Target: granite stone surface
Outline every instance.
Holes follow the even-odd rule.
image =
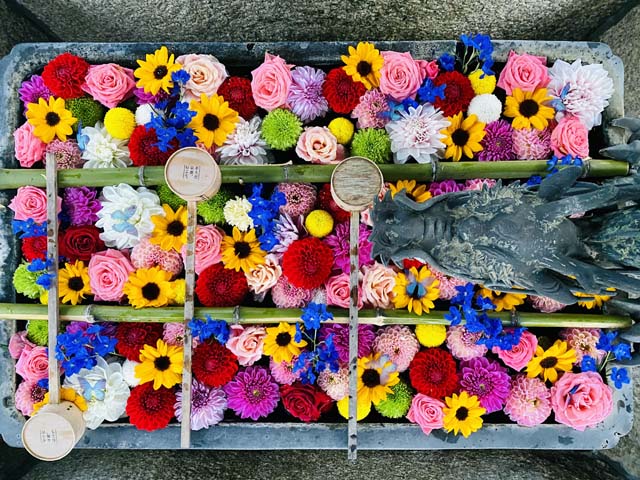
[[[30,42],[49,41],[52,39],[45,33],[20,14],[9,8],[7,4],[2,0],[0,0],[0,58],[7,54],[15,44],[23,42]]]

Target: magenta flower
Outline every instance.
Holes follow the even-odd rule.
[[[52,94],[45,84],[41,76],[39,75],[34,75],[28,80],[23,82],[18,91],[19,96],[26,108],[29,103],[38,103],[39,98],[42,98],[47,101]]]
[[[445,180],[441,182],[432,182],[429,188],[429,190],[433,197],[440,195],[444,193],[456,192],[460,191],[464,188],[455,182],[455,180]]]
[[[494,161],[511,160],[515,158],[512,151],[513,143],[513,130],[510,124],[503,120],[497,120],[486,125],[485,130],[486,134],[481,143],[483,150],[478,153],[478,161]]]
[[[254,366],[252,366],[236,374],[233,380],[224,386],[224,390],[227,395],[228,404],[228,408],[232,409],[242,419],[250,418],[255,421],[262,417],[266,417],[274,411],[280,398],[279,387],[266,368]]]
[[[322,93],[322,88],[326,74],[321,70],[306,66],[301,67],[296,67],[291,73],[292,82],[290,87],[287,101],[292,111],[305,123],[311,122],[317,118],[322,117],[327,113],[329,108],[328,103]]]
[[[348,325],[336,324],[324,324],[320,330],[320,339],[325,340],[329,335],[333,334],[333,342],[340,362],[345,363],[349,362],[349,329]],[[376,335],[372,325],[364,324],[358,325],[358,358],[366,357],[371,354]]]
[[[63,197],[63,204],[72,226],[92,225],[99,220],[97,214],[102,208],[100,202],[97,198],[97,193],[96,189],[82,186],[83,187],[70,187],[65,189]]]
[[[461,377],[460,386],[471,395],[476,395],[478,398],[482,407],[486,409],[488,414],[501,409],[510,391],[510,378],[505,368],[500,365],[495,361],[491,361],[484,357],[478,357],[461,363]]]
[[[348,222],[338,224],[335,228],[334,233],[326,237],[325,241],[327,245],[331,247],[334,253],[334,268],[338,269],[347,274],[349,273],[350,258],[349,255],[349,226]],[[374,263],[371,253],[373,245],[369,240],[370,231],[368,226],[364,224],[360,224],[359,235],[359,267],[372,264]]]

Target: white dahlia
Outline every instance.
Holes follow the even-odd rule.
[[[113,138],[107,131],[102,123],[98,122],[94,127],[86,127],[82,128],[79,143],[83,145],[82,159],[86,160],[82,168],[122,168],[130,166],[132,163],[129,155],[128,144],[128,140],[121,140]]]
[[[260,165],[268,163],[266,147],[266,143],[261,137],[261,132],[260,128],[261,122],[260,118],[256,116],[249,121],[240,118],[234,131],[227,138],[222,147],[216,151],[220,156],[220,163],[226,165]]]

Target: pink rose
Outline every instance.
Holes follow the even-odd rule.
[[[423,394],[419,393],[413,397],[410,409],[407,415],[408,420],[419,425],[424,433],[428,435],[435,429],[439,429],[443,428],[443,422],[444,416],[443,409],[445,405],[443,402]]]
[[[567,372],[551,387],[551,402],[556,421],[583,432],[588,427],[593,427],[605,419],[611,412],[613,408],[612,391],[610,387],[603,382],[599,374],[595,372],[583,372],[578,374]]]
[[[25,346],[16,364],[16,371],[20,376],[26,380],[35,382],[48,377],[48,365],[47,348],[39,346],[33,347]]]
[[[536,56],[525,54],[520,55],[511,50],[507,63],[500,75],[497,86],[505,90],[508,96],[512,94],[513,89],[518,88],[524,91],[532,92],[538,88],[546,87],[550,81],[546,64],[546,58],[542,56]]]
[[[122,298],[124,286],[128,280],[129,274],[135,270],[135,269],[127,255],[115,249],[109,249],[105,251],[93,254],[88,265],[88,271],[90,279],[90,286],[96,300],[111,301],[118,301]]]
[[[589,149],[588,130],[576,116],[565,116],[560,121],[551,134],[551,146],[555,155],[561,157],[568,154],[575,157],[586,158],[589,154]]]
[[[521,336],[519,343],[510,350],[503,350],[498,347],[494,347],[492,350],[494,354],[497,354],[504,364],[512,368],[517,371],[521,371],[534,356],[538,343],[536,336],[528,331],[524,331]]]
[[[256,105],[268,111],[270,111],[282,106],[286,107],[286,103],[289,91],[292,81],[291,69],[294,65],[287,65],[285,61],[279,56],[275,56],[265,53],[265,60],[259,67],[252,71],[252,79],[251,84],[252,92]]]
[[[296,154],[305,161],[317,164],[334,164],[344,159],[344,146],[338,145],[336,137],[331,133],[327,127],[320,127],[306,127],[298,140],[296,148]]]
[[[33,134],[34,126],[27,122],[14,131],[15,157],[19,162],[21,167],[28,168],[37,162],[43,160],[45,154],[45,150],[47,145]]]
[[[416,60],[420,68],[423,80],[427,78],[431,79],[431,80],[435,79],[439,72],[439,67],[436,59],[430,62],[423,60]]]
[[[185,86],[185,98],[188,100],[199,100],[201,95],[212,96],[217,93],[217,91],[220,86],[228,76],[225,66],[219,62],[217,58],[211,55],[201,54],[180,55],[176,60],[191,77]]]
[[[108,64],[94,65],[89,67],[82,90],[88,93],[97,101],[109,108],[114,108],[124,100],[132,96],[135,88],[136,84],[132,70],[113,63]]]
[[[28,220],[30,217],[35,222],[41,224],[47,220],[47,202],[45,190],[32,186],[19,187],[8,207],[13,210],[15,220]],[[58,195],[57,200],[57,213],[61,211],[62,200]]]
[[[257,295],[263,295],[277,283],[282,274],[282,270],[275,255],[270,254],[266,256],[265,263],[258,265],[252,270],[246,273],[247,282],[251,291]]]
[[[221,253],[220,246],[225,235],[224,231],[214,225],[198,225],[196,230],[195,251],[195,273],[199,275],[206,268],[221,261]],[[182,258],[186,263],[186,244],[182,249]]]
[[[396,274],[391,268],[379,263],[375,263],[372,265],[364,265],[361,269],[363,273],[362,282],[362,293],[363,301],[371,305],[372,307],[385,309],[393,307],[392,297]]]
[[[262,357],[263,348],[266,331],[264,327],[253,326],[245,327],[238,325],[232,325],[230,328],[230,337],[225,346],[238,358],[239,364],[246,367],[252,365]]]
[[[326,283],[326,301],[328,305],[332,305],[344,308],[349,308],[350,291],[349,284],[349,275],[345,273],[340,274],[329,278]],[[358,291],[359,294],[358,299],[358,308],[363,308],[363,298],[361,286],[359,286]]]
[[[402,52],[382,51],[384,62],[381,72],[380,84],[379,88],[382,93],[389,95],[395,100],[400,102],[408,98],[414,98],[423,81],[423,70],[408,52]],[[425,66],[424,72],[426,75],[427,71]]]
[[[35,344],[28,340],[26,331],[21,331],[13,334],[10,339],[8,348],[10,355],[13,359],[18,359],[21,355],[22,351],[26,348],[31,348],[35,347]]]

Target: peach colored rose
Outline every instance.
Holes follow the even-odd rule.
[[[521,336],[519,343],[510,350],[503,350],[498,347],[493,347],[492,352],[498,355],[505,365],[512,368],[517,371],[521,371],[534,356],[538,343],[536,336],[527,331],[524,331]]]
[[[270,111],[282,106],[287,107],[286,103],[289,91],[292,81],[291,70],[294,65],[288,65],[281,57],[272,55],[265,53],[265,61],[257,68],[252,71],[252,79],[251,84],[252,92],[256,105],[268,111]]]
[[[410,409],[406,416],[408,420],[419,425],[424,433],[428,435],[435,429],[439,429],[443,428],[443,422],[444,416],[443,409],[446,405],[441,401],[420,393],[413,397]]]
[[[551,137],[551,146],[555,155],[559,157],[566,155],[577,156],[581,158],[585,158],[589,156],[589,147],[588,130],[576,116],[565,116],[560,120],[558,124],[552,132]]]
[[[47,202],[45,190],[31,186],[25,186],[19,188],[10,203],[9,208],[14,211],[14,216],[15,220],[28,220],[30,217],[35,222],[40,224],[47,220]],[[57,200],[57,213],[61,211],[62,200],[58,195]]]
[[[363,274],[362,281],[362,293],[363,301],[371,305],[372,307],[385,309],[394,307],[392,299],[393,294],[392,290],[395,285],[395,272],[391,268],[375,262],[373,265],[364,265],[361,270]]]
[[[500,75],[497,86],[505,90],[508,96],[512,94],[513,89],[518,88],[524,91],[532,92],[536,89],[546,87],[550,81],[546,64],[546,58],[542,56],[536,56],[525,54],[520,55],[511,50],[507,63]]]
[[[282,274],[282,270],[275,255],[274,254],[267,255],[263,264],[258,265],[252,270],[246,274],[247,282],[251,291],[257,295],[262,295],[269,291],[272,287],[276,285]]]
[[[45,150],[47,145],[33,134],[34,126],[27,122],[14,131],[15,156],[19,162],[21,167],[28,168],[37,162],[43,160],[45,154]]]
[[[93,65],[89,67],[82,90],[88,93],[97,101],[109,108],[113,108],[126,99],[132,96],[136,85],[132,70],[110,62],[109,64]]]
[[[595,372],[589,372],[575,373],[567,372],[557,381],[551,389],[551,403],[557,422],[567,425],[577,430],[582,431],[589,427],[593,427],[605,419],[613,410],[612,389],[603,382],[599,374]]]
[[[215,225],[198,225],[196,230],[195,251],[195,273],[199,275],[206,268],[221,261],[221,242],[225,235],[224,231]],[[182,257],[184,262],[186,262],[186,245],[181,249]]]
[[[240,325],[232,325],[230,328],[230,337],[225,346],[238,358],[239,364],[246,367],[252,365],[262,357],[263,348],[266,331],[265,327],[254,326],[244,327]]]
[[[217,58],[211,55],[201,54],[180,55],[176,60],[191,77],[185,86],[185,97],[187,100],[199,100],[202,93],[208,96],[216,94],[219,87],[228,76],[225,66],[219,62]]]
[[[31,348],[35,347],[35,344],[28,340],[26,331],[21,331],[13,334],[10,339],[8,348],[10,355],[13,359],[18,359],[21,355],[22,351],[27,347]]]
[[[381,72],[380,86],[379,87],[381,92],[390,96],[397,101],[402,101],[408,98],[414,98],[423,80],[423,68],[412,57],[410,53],[404,52],[382,51],[384,62]],[[426,74],[426,66],[424,72]]]
[[[336,137],[331,133],[327,127],[317,127],[306,127],[298,140],[296,148],[296,154],[305,161],[317,164],[334,164],[344,159],[344,146],[338,145]]]
[[[88,265],[88,271],[90,279],[90,286],[96,300],[109,301],[118,301],[122,298],[124,286],[128,280],[129,274],[135,270],[128,256],[119,250],[111,249],[105,251],[93,254]]]
[[[32,381],[36,382],[40,380],[48,377],[48,363],[47,350],[45,347],[39,346],[33,347],[25,346],[16,364],[16,372],[23,378],[28,381]]]
[[[345,273],[340,274],[329,278],[326,283],[326,296],[327,304],[349,309],[350,290],[349,285],[349,275]],[[358,299],[358,308],[363,308],[363,296],[361,286],[359,286],[358,291],[359,294]]]

